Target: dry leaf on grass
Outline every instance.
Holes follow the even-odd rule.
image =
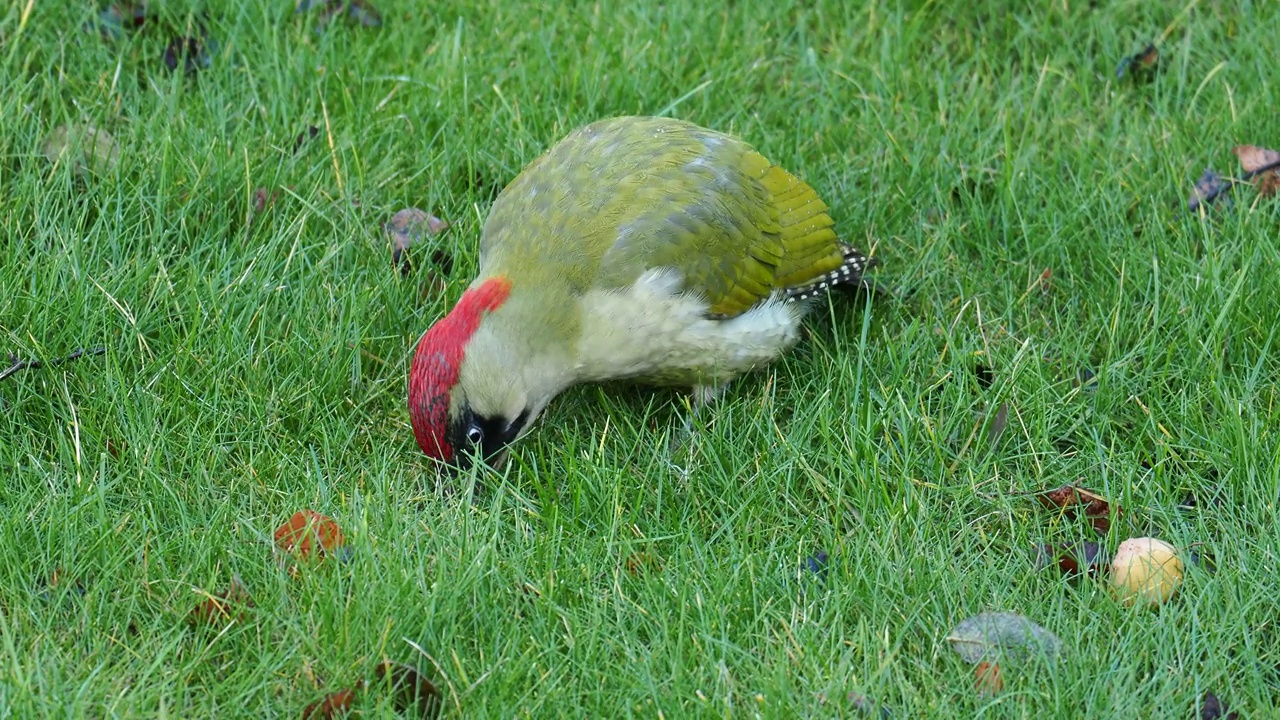
[[[355,687],[347,688],[328,694],[324,698],[309,705],[302,711],[301,720],[329,720],[333,718],[345,718],[351,710],[356,698],[356,694],[360,688],[361,683],[357,683]]]
[[[998,693],[1005,687],[1000,667],[997,663],[982,661],[975,668],[975,688],[979,695],[993,695]]]
[[[1244,173],[1244,180],[1252,180],[1261,197],[1269,197],[1275,194],[1280,187],[1280,152],[1252,145],[1241,145],[1233,148],[1233,152],[1238,156]]]
[[[646,552],[638,552],[632,554],[626,558],[624,565],[628,574],[638,577],[662,571],[662,563],[660,559]]]
[[[275,544],[283,551],[295,554],[303,558],[314,556],[321,557],[334,552],[344,545],[345,538],[338,524],[330,518],[308,509],[294,513],[288,521],[277,528],[274,533]]]
[[[1082,515],[1087,519],[1099,534],[1105,534],[1110,529],[1112,513],[1119,515],[1122,509],[1118,506],[1113,506],[1102,496],[1073,484],[1067,484],[1054,489],[1038,493],[1034,496],[1043,506],[1059,510],[1067,517],[1073,519]]]
[[[392,690],[394,707],[400,712],[416,711],[416,717],[435,718],[440,714],[442,707],[442,697],[434,684],[416,669],[407,665],[390,661],[384,661],[377,666],[375,673],[380,683],[389,683]]]

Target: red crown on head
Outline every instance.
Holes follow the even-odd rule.
[[[507,278],[500,276],[486,281],[479,286],[465,292],[451,311],[428,330],[418,344],[410,370],[408,400],[411,421],[418,445],[428,456],[447,462],[453,458],[454,450],[446,436],[451,393],[458,381],[467,343],[478,328],[485,313],[497,310],[510,295],[511,283]]]

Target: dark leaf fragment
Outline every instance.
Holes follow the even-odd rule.
[[[84,27],[85,31],[96,31],[105,41],[114,41],[123,38],[125,30],[137,30],[147,23],[149,19],[148,6],[147,1],[143,0],[138,2],[115,3],[99,10],[93,18],[86,23]]]
[[[1160,54],[1155,44],[1149,44],[1138,52],[1123,59],[1119,64],[1116,70],[1116,78],[1123,78],[1126,74],[1137,80],[1150,80],[1153,76],[1158,67]]]
[[[1200,178],[1196,181],[1191,195],[1188,200],[1188,210],[1194,212],[1202,206],[1211,207],[1219,201],[1223,195],[1232,188],[1232,183],[1224,178],[1212,169],[1206,169]]]
[[[991,418],[990,423],[987,430],[988,442],[993,445],[997,442],[1007,427],[1008,415],[1008,403],[1001,403]]]
[[[296,155],[304,146],[310,140],[315,138],[319,134],[320,130],[317,126],[309,126],[307,129],[300,133],[295,139],[292,152]]]
[[[3,380],[20,371],[27,369],[36,369],[46,366],[56,366],[71,361],[77,360],[83,357],[101,355],[105,353],[105,347],[96,347],[87,349],[81,348],[67,356],[45,362],[37,359],[27,360],[20,359],[17,355],[9,354],[8,358],[10,365],[0,371],[0,380]]]
[[[212,63],[212,58],[206,51],[206,44],[200,39],[192,37],[178,37],[171,40],[165,49],[162,58],[165,65],[170,71],[175,71],[181,66],[184,73],[189,76],[193,76],[200,70],[209,68]]]
[[[1238,711],[1229,711],[1227,705],[1223,702],[1211,691],[1205,693],[1200,705],[1200,709],[1199,716],[1200,720],[1238,720],[1239,716]]]
[[[1110,560],[1100,544],[1095,542],[1083,542],[1079,543],[1059,545],[1037,544],[1036,565],[1037,571],[1055,565],[1064,576],[1076,576],[1082,573],[1098,577],[1106,570]]]
[[[299,0],[295,7],[295,13],[305,13],[316,9],[320,10],[317,22],[316,32],[323,32],[336,16],[345,14],[349,21],[364,27],[376,28],[382,26],[382,17],[370,0]]]
[[[1078,371],[1076,377],[1073,381],[1073,386],[1078,387],[1087,392],[1091,392],[1096,391],[1098,383],[1095,371],[1088,367],[1081,367]]]
[[[829,562],[829,557],[827,552],[823,550],[819,550],[814,555],[810,556],[805,559],[805,567],[808,572],[813,574],[817,578],[820,583],[825,584],[827,578],[827,574]]]
[[[1189,565],[1201,568],[1210,575],[1216,574],[1217,570],[1216,558],[1211,548],[1205,548],[1202,546],[1190,550],[1187,557]]]
[[[416,669],[407,665],[390,661],[384,661],[377,666],[375,673],[381,683],[389,684],[393,693],[393,704],[400,713],[416,710],[416,716],[424,718],[436,718],[442,709],[442,698],[436,686]]]
[[[994,379],[994,375],[989,367],[981,362],[974,365],[974,374],[980,388],[987,389],[992,385]]]

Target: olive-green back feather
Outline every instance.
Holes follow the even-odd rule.
[[[506,274],[517,284],[565,278],[574,294],[597,288],[626,288],[648,269],[669,266],[682,271],[686,289],[704,294],[716,315],[738,315],[777,290],[800,286],[841,266],[843,256],[825,205],[812,188],[761,156],[740,140],[681,121],[663,118],[620,117],[598,122],[575,131],[524,170],[496,199],[481,239],[482,274]]]

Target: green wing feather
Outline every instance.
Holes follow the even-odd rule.
[[[626,117],[598,122],[574,132],[524,170],[496,199],[480,243],[484,274],[504,274],[538,282],[551,273],[568,280],[573,292],[630,286],[645,270],[669,266],[682,272],[685,290],[701,293],[710,303],[710,312],[720,316],[738,315],[778,290],[802,286],[840,267],[844,257],[826,206],[811,187],[775,165],[736,138],[673,119]]]

